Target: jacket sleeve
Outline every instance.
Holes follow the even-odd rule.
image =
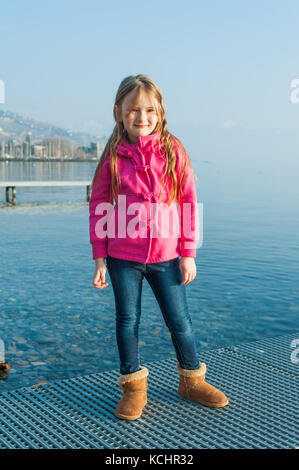
[[[93,259],[100,258],[106,258],[107,256],[108,241],[107,234],[101,237],[97,228],[97,226],[102,218],[107,216],[105,214],[99,215],[97,209],[100,203],[110,203],[110,187],[111,183],[110,164],[110,157],[108,155],[97,174],[93,186],[89,203],[89,226],[90,242],[92,246],[92,251]]]
[[[199,209],[195,184],[195,179],[189,157],[180,142],[176,140],[177,158],[177,172],[179,182],[181,177],[182,166],[187,159],[187,164],[185,172],[185,178],[182,190],[182,196],[179,201],[181,217],[181,257],[191,257],[196,258],[196,249],[200,238],[199,223]]]

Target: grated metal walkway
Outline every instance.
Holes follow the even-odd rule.
[[[140,419],[130,422],[117,419],[113,413],[121,394],[117,381],[119,373],[115,370],[54,382],[33,388],[26,388],[0,394],[0,448],[36,449],[43,448],[57,449],[70,448],[85,449],[90,448],[107,449],[201,449],[230,448],[234,449],[275,448],[299,448],[299,402],[298,398],[299,384],[299,332],[292,334],[199,354],[201,361],[207,364],[206,380],[224,391],[230,399],[229,406],[219,409],[209,408],[182,398],[177,394],[178,378],[175,359],[146,364],[149,370],[148,385],[148,402]]]

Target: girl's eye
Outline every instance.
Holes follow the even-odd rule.
[[[139,112],[139,109],[135,108],[132,108],[129,112],[129,113],[134,112]],[[155,109],[153,108],[149,108],[148,107],[147,112],[155,112]]]

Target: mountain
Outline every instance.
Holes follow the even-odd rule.
[[[5,142],[11,139],[14,139],[19,142],[25,141],[26,136],[30,131],[31,135],[31,142],[35,144],[41,143],[45,139],[58,137],[72,141],[74,146],[88,146],[92,142],[99,142],[103,145],[106,141],[105,136],[99,136],[83,133],[73,132],[48,123],[42,122],[8,111],[0,110],[0,143]]]

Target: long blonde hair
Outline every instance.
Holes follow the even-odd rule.
[[[161,136],[161,143],[166,155],[166,165],[162,183],[164,187],[166,178],[169,187],[169,192],[168,205],[174,200],[179,200],[183,196],[182,189],[185,178],[186,166],[189,165],[193,172],[188,155],[180,141],[172,134],[167,129],[167,125],[166,114],[162,92],[152,79],[144,75],[139,74],[135,76],[129,76],[122,80],[116,94],[115,105],[120,108],[123,100],[127,94],[136,89],[137,91],[136,99],[138,98],[138,94],[141,89],[145,90],[149,95],[157,100],[158,104],[158,120],[157,125],[153,132],[159,131]],[[110,202],[116,201],[118,192],[121,186],[120,176],[118,170],[118,162],[117,147],[127,134],[122,121],[121,123],[117,117],[115,107],[113,112],[116,123],[112,133],[107,142],[95,171],[92,183],[93,186],[97,174],[109,154],[110,156],[110,168],[111,174],[110,197]],[[180,152],[182,157],[182,162],[179,181],[175,170],[177,158],[176,150]]]

